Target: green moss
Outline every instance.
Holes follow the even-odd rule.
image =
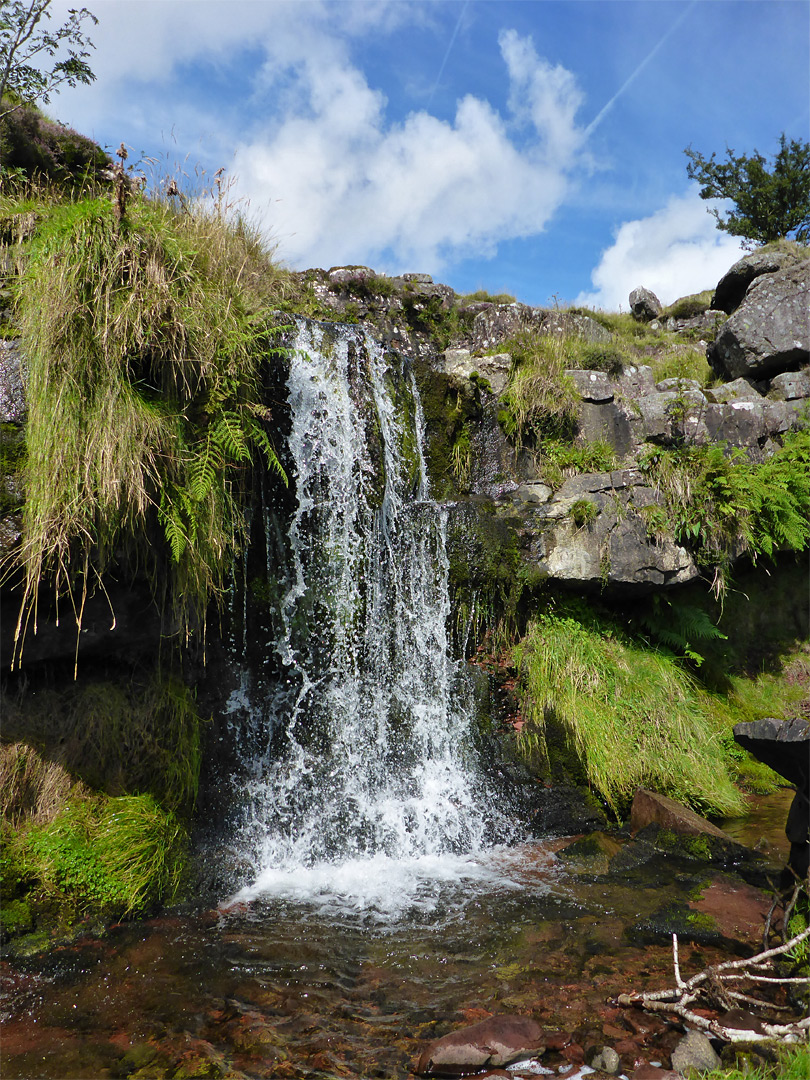
[[[150,795],[72,800],[50,824],[31,828],[23,835],[22,848],[29,875],[37,882],[36,888],[56,897],[66,905],[74,905],[80,912],[99,911],[121,914],[141,912],[157,902],[174,899],[179,888],[185,865],[187,837],[184,830],[172,814],[162,810]]]

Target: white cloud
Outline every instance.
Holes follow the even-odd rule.
[[[511,89],[509,116],[505,119],[486,101],[469,94],[458,102],[454,119],[446,122],[423,111],[412,112],[400,123],[387,122],[385,97],[370,87],[361,71],[330,40],[308,40],[306,52],[283,55],[276,49],[265,73],[268,80],[294,79],[287,92],[288,112],[262,135],[239,145],[235,170],[254,207],[268,207],[264,219],[280,242],[281,255],[298,267],[364,261],[382,269],[439,271],[448,261],[472,255],[494,255],[498,242],[538,233],[562,203],[583,133],[574,119],[582,98],[573,75],[537,56],[531,41],[509,30],[499,37]]]
[[[684,195],[671,197],[664,208],[647,217],[623,223],[616,232],[614,244],[603,252],[599,263],[590,276],[596,291],[580,294],[575,303],[608,310],[629,308],[629,294],[636,287],[643,286],[653,291],[665,305],[683,296],[712,288],[743,251],[740,239],[719,231],[705,201],[700,199],[696,184]]]

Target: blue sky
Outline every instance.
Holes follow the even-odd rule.
[[[49,112],[113,149],[123,140],[139,156],[209,175],[224,165],[253,214],[278,244],[278,257],[295,269],[359,262],[388,273],[423,271],[461,291],[506,291],[531,304],[578,301],[616,310],[636,284],[653,288],[665,303],[712,285],[739,255],[739,241],[720,232],[686,174],[684,150],[774,153],[782,130],[791,138],[810,139],[810,0],[345,0],[341,2],[252,0],[86,0],[100,22],[93,30],[95,83],[54,97]],[[60,19],[71,3],[53,0],[54,20]]]

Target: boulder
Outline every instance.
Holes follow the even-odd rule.
[[[810,370],[782,373],[771,380],[768,396],[774,400],[792,401],[810,398]]]
[[[789,250],[774,249],[756,251],[742,258],[732,266],[718,283],[712,301],[712,308],[730,314],[741,304],[749,287],[754,280],[762,275],[774,273],[802,261],[801,255]]]
[[[429,1044],[421,1054],[415,1071],[422,1076],[457,1077],[479,1072],[489,1067],[500,1067],[541,1054],[544,1050],[543,1029],[533,1020],[525,1016],[503,1014],[495,1016],[442,1037]]]
[[[569,369],[564,372],[574,384],[583,401],[600,404],[613,401],[615,394],[615,387],[606,373],[600,371]]]
[[[717,1069],[721,1066],[721,1059],[715,1051],[706,1035],[696,1030],[690,1030],[677,1045],[672,1053],[672,1067],[682,1074],[686,1074],[688,1069],[692,1069],[698,1072],[710,1072]]]
[[[801,366],[810,362],[810,322],[807,315],[810,304],[810,259],[759,278],[749,290],[742,304],[720,330],[714,343],[707,351],[709,361],[715,371],[732,379],[741,378],[764,379]]]
[[[630,826],[633,834],[652,824],[675,833],[690,835],[708,835],[733,845],[737,844],[729,835],[687,807],[668,797],[640,787],[635,793],[631,809]]]
[[[643,287],[639,287],[630,292],[629,302],[632,315],[639,321],[650,322],[662,313],[663,307],[660,301],[654,293]]]
[[[736,401],[749,401],[762,402],[762,395],[745,379],[739,378],[735,380],[706,390],[705,395],[714,404],[729,404]]]
[[[511,369],[511,356],[506,353],[473,357],[469,349],[456,348],[444,350],[444,370],[446,374],[467,378],[477,375],[489,384],[489,388],[494,395],[500,396],[506,387]]]

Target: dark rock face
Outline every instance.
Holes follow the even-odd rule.
[[[806,260],[779,271],[759,277],[749,289],[743,302],[721,329],[707,354],[713,369],[729,378],[765,379],[810,362],[810,260]]]
[[[654,293],[643,287],[639,287],[630,292],[629,301],[631,312],[636,320],[647,322],[651,321],[661,314],[663,307],[660,301]]]
[[[488,1067],[498,1067],[539,1054],[544,1052],[543,1030],[536,1022],[526,1017],[515,1015],[499,1015],[449,1034],[429,1044],[421,1054],[416,1070],[421,1076],[457,1077],[479,1072]]]
[[[754,280],[764,274],[774,273],[800,262],[800,256],[788,250],[776,250],[768,251],[756,251],[742,258],[732,266],[718,283],[712,301],[712,307],[730,315],[742,302],[749,287]]]

